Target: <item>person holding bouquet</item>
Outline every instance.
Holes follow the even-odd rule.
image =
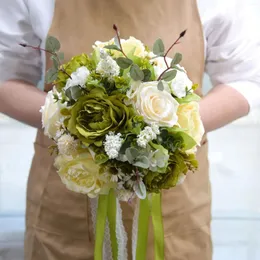
[[[260,107],[260,70],[258,63],[260,52],[259,42],[250,31],[249,20],[238,3],[233,1],[215,4],[215,9],[211,5],[203,14],[201,1],[182,0],[144,1],[93,1],[40,0],[36,1],[0,0],[0,12],[2,19],[0,47],[0,112],[39,129],[37,133],[34,156],[28,182],[26,218],[25,260],[51,260],[66,259],[85,260],[94,258],[94,247],[97,216],[92,212],[95,207],[91,205],[100,190],[112,188],[103,184],[107,175],[97,178],[98,165],[116,159],[124,163],[120,169],[127,165],[151,170],[144,176],[136,169],[134,179],[143,178],[144,182],[132,182],[132,177],[124,182],[124,188],[119,193],[122,216],[122,222],[128,237],[125,251],[115,259],[141,259],[131,248],[136,201],[127,190],[131,188],[140,199],[144,195],[142,184],[152,193],[162,189],[162,208],[164,251],[164,259],[203,260],[212,260],[212,246],[210,229],[211,215],[211,196],[207,153],[208,145],[206,134],[248,114],[251,108]],[[162,171],[165,162],[174,171],[182,165],[177,156],[172,162],[164,149],[158,148],[160,142],[171,149],[184,149],[185,164],[176,177],[165,169],[166,176],[163,182],[149,173]],[[153,237],[157,235],[150,227],[146,247],[143,251],[136,244],[136,249],[145,255],[146,259],[160,259],[156,253]],[[116,132],[119,126],[137,136],[136,143],[138,149],[126,150],[121,154],[122,143],[126,144],[127,137]],[[211,76],[214,87],[204,98],[201,89],[204,70]],[[139,152],[149,144],[161,155],[138,159]],[[67,156],[87,147],[91,147],[90,154],[80,153],[80,165],[78,160],[66,160]],[[46,78],[50,84],[46,84],[43,91],[35,87],[40,80],[43,71],[47,71]],[[123,172],[110,173],[113,167],[109,165],[109,177],[115,183],[122,178]],[[91,177],[80,184],[74,180],[84,171]],[[171,143],[164,140],[164,132],[180,137]],[[48,149],[54,142],[58,145],[54,147],[61,156],[50,156]],[[61,47],[53,37],[47,39],[47,35],[54,35],[61,43]],[[100,84],[111,87],[104,93]],[[92,60],[82,54],[93,52]],[[127,97],[128,105],[120,99],[121,95]],[[199,167],[192,156],[196,153]],[[107,254],[105,247],[104,258],[111,259]],[[66,66],[59,64],[64,57]],[[190,142],[189,135],[194,142],[190,147]],[[81,99],[85,91],[89,94]],[[52,70],[53,63],[58,71]],[[42,114],[38,112],[43,105]],[[194,174],[189,171],[197,169]],[[139,116],[131,116],[137,112]],[[170,130],[166,127],[176,127]],[[112,126],[106,122],[113,122]]]

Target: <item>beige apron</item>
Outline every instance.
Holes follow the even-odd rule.
[[[49,34],[58,38],[62,44],[62,49],[68,61],[73,55],[90,52],[92,44],[97,40],[104,41],[111,39],[115,34],[111,27],[115,23],[120,27],[122,39],[133,36],[141,40],[150,47],[157,38],[162,38],[166,46],[170,46],[173,42],[184,29],[188,29],[187,34],[174,49],[182,53],[184,57],[182,64],[187,69],[189,76],[194,83],[201,83],[204,70],[204,51],[202,30],[197,8],[196,1],[192,0],[93,0],[56,0],[54,18]],[[86,196],[69,191],[62,183],[53,166],[53,159],[46,148],[52,143],[44,136],[42,131],[38,131],[35,146],[35,153],[28,182],[26,224],[25,253],[25,260],[88,260],[93,259],[93,252],[94,240],[89,201]],[[165,234],[165,260],[210,260],[212,256],[212,247],[210,234],[211,208],[211,196],[208,172],[207,147],[207,142],[205,137],[198,153],[198,159],[200,164],[199,171],[194,174],[190,172],[184,184],[170,190],[163,192],[163,214]],[[134,205],[122,204],[124,223],[129,236],[129,259],[131,259],[131,230]],[[152,231],[150,227],[147,255],[147,259],[153,260],[153,236]],[[47,61],[47,68],[50,66],[49,61]]]

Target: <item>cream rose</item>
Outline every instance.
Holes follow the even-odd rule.
[[[200,117],[199,108],[199,104],[196,102],[191,102],[189,103],[180,104],[177,112],[178,118],[178,123],[181,128],[186,129],[186,133],[190,135],[195,141],[199,146],[204,134],[204,129],[203,124]],[[185,151],[188,153],[192,153],[196,152],[196,146],[189,151]]]
[[[58,96],[58,93],[55,90],[49,91],[46,97],[44,106],[42,107],[40,111],[42,114],[42,126],[44,129],[44,134],[50,138],[56,138],[56,133],[60,130],[60,126],[63,119],[63,117],[60,113],[61,109],[65,107],[65,105],[55,101],[53,95],[55,92]]]
[[[172,127],[172,126],[176,125],[178,120],[177,111],[179,104],[171,95],[168,85],[164,81],[164,90],[162,91],[157,88],[158,82],[155,81],[151,82],[140,83],[139,87],[135,87],[135,91],[132,95],[132,102],[138,113],[144,117],[144,121],[148,124],[154,123],[160,126]]]
[[[145,47],[143,43],[139,40],[131,36],[128,40],[123,39],[119,40],[121,41],[122,48],[125,54],[127,55],[131,53],[134,49],[134,55],[139,57],[143,57],[148,53],[145,51]],[[96,41],[94,46],[93,47],[94,49],[99,48],[97,49],[101,49],[108,45],[112,45],[115,44],[114,39],[109,40],[111,41],[105,42]],[[122,56],[124,55],[120,52],[115,50],[112,50],[113,57],[117,57]],[[107,53],[107,51],[105,48],[104,51],[105,49]]]
[[[99,175],[99,166],[94,162],[92,155],[88,152],[84,153],[80,154],[76,157],[61,155],[57,156],[55,160],[55,166],[62,181],[66,186],[70,190],[74,192],[86,194],[90,197],[93,198],[100,194],[108,194],[109,188],[113,186],[105,175]]]

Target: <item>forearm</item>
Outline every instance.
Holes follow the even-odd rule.
[[[201,100],[200,105],[200,110],[201,116],[206,132],[209,132],[222,127],[235,120],[248,114],[249,110],[249,105],[247,101],[239,92],[232,88],[224,85],[220,85],[215,87]]]
[[[4,83],[0,86],[0,113],[3,113],[19,121],[37,128],[41,128],[41,114],[39,111],[41,107],[44,103],[46,94],[38,89],[34,86],[24,82],[11,80],[13,81],[8,81]]]

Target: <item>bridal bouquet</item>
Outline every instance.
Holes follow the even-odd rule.
[[[181,183],[189,171],[195,171],[198,166],[195,155],[196,147],[200,144],[204,131],[199,113],[198,96],[193,92],[196,88],[188,77],[184,67],[179,65],[183,56],[177,52],[172,59],[168,55],[173,46],[179,42],[186,32],[182,32],[177,40],[166,50],[162,40],[156,40],[151,50],[139,40],[132,37],[128,39],[121,39],[117,28],[114,24],[115,38],[105,42],[94,42],[93,51],[90,55],[84,53],[74,57],[68,63],[62,64],[63,54],[59,52],[60,44],[56,38],[50,36],[46,43],[46,51],[52,54],[53,68],[49,69],[45,79],[55,87],[48,93],[45,104],[42,108],[42,121],[45,134],[56,143],[52,148],[57,154],[55,161],[55,166],[62,182],[72,191],[85,194],[91,198],[98,198],[96,222],[96,230],[95,259],[102,259],[102,250],[106,221],[109,227],[111,248],[113,259],[126,259],[126,244],[118,235],[118,228],[122,226],[122,215],[119,201],[126,201],[131,202],[134,198],[140,199],[138,206],[139,217],[134,223],[137,227],[136,241],[133,243],[135,259],[144,259],[149,216],[159,213],[160,217],[153,219],[158,231],[155,235],[155,248],[156,254],[163,258],[163,229],[161,215],[161,190],[172,188]]]

